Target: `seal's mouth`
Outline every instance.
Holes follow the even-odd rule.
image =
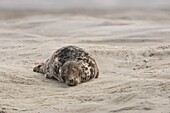
[[[78,82],[77,80],[68,80],[70,81],[66,81],[66,84],[69,86],[75,86],[79,83]]]

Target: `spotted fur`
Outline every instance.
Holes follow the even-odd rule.
[[[36,72],[44,74],[47,78],[53,78],[61,82],[65,82],[64,78],[61,73],[63,65],[70,62],[74,62],[73,61],[77,63],[81,71],[80,77],[81,79],[80,83],[82,83],[90,80],[94,78],[98,78],[99,74],[98,66],[97,65],[95,60],[85,51],[81,48],[74,46],[67,46],[62,48],[61,48],[54,52],[50,59],[49,58],[46,62],[39,65],[33,68],[33,71]]]

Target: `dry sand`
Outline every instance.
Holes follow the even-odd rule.
[[[114,10],[116,11],[102,12],[101,14],[98,12],[85,12],[85,13],[73,11],[72,13],[67,13],[63,11],[55,12],[22,12],[18,11],[14,12],[6,11],[0,11],[0,18],[0,113],[85,113],[170,113],[170,15],[169,11],[143,11],[129,10],[123,11]],[[66,45],[75,45],[83,48],[87,51],[91,53],[98,63],[100,71],[100,78],[79,85],[75,87],[69,87],[62,83],[52,80],[47,79],[40,74],[32,72],[32,68],[38,63],[42,62],[49,58],[55,50]]]

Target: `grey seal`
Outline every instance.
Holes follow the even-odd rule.
[[[81,48],[74,46],[65,46],[67,47],[63,47],[54,52],[53,54],[46,62],[39,65],[33,68],[33,71],[36,72],[44,74],[46,78],[52,78],[57,80],[60,82],[66,83],[69,86],[75,86],[78,84],[86,82],[92,79],[100,77],[99,76],[99,70],[96,62],[94,58],[92,58],[90,54]]]

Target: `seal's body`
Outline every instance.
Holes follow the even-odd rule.
[[[90,80],[94,78],[98,78],[99,74],[98,66],[97,65],[95,60],[85,51],[81,48],[74,46],[67,46],[57,50],[51,57],[51,58],[46,61],[46,62],[39,65],[33,68],[33,71],[36,72],[44,74],[47,78],[53,78],[61,82],[63,82],[70,86],[74,86],[80,83],[82,83]]]

